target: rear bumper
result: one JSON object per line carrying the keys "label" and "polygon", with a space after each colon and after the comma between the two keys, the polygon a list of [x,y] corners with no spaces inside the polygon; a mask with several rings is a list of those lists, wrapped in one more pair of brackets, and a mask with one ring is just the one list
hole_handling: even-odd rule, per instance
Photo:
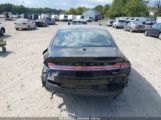
{"label": "rear bumper", "polygon": [[131,30],[136,31],[145,31],[145,29],[143,28],[134,28]]}
{"label": "rear bumper", "polygon": [[125,27],[122,25],[116,25],[117,28],[123,29]]}
{"label": "rear bumper", "polygon": [[48,82],[46,84],[46,89],[50,91],[51,92],[53,91],[60,94],[66,94],[75,95],[90,96],[115,96],[121,94],[123,91],[123,89],[118,90],[114,91],[102,91],[90,90],[78,89],[74,89],[62,87],[55,84],[52,84]]}

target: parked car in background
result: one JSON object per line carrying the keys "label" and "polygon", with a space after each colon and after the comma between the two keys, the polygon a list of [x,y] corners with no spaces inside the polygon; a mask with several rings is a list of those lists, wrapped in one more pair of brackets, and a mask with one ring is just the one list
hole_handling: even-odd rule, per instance
{"label": "parked car in background", "polygon": [[74,20],[70,22],[69,20],[68,25],[87,25],[87,21],[85,20]]}
{"label": "parked car in background", "polygon": [[114,20],[110,20],[105,24],[108,26],[113,26],[113,23],[116,21]]}
{"label": "parked car in background", "polygon": [[52,17],[48,17],[46,18],[48,25],[54,25],[55,23],[55,19],[51,18]]}
{"label": "parked car in background", "polygon": [[104,27],[96,26],[90,26],[88,25],[84,26],[71,26],[59,29],[54,37],[51,42],[50,46],[43,52],[44,56],[44,67],[42,71],[42,83],[45,88],[50,91],[53,92],[65,94],[84,95],[90,95],[94,96],[101,95],[99,96],[117,95],[121,93],[128,83],[128,78],[130,74],[131,66],[129,61],[122,53],[119,49],[115,42],[108,31]]}
{"label": "parked car in background", "polygon": [[20,30],[25,29],[29,29],[27,30],[31,29],[35,29],[36,27],[35,22],[33,20],[25,19],[18,19],[15,23],[15,29],[18,30],[22,29]]}
{"label": "parked car in background", "polygon": [[126,24],[126,20],[116,20],[113,24],[113,26],[112,27],[117,29],[118,28],[122,28],[123,29],[124,28]]}
{"label": "parked car in background", "polygon": [[48,22],[47,19],[37,19],[35,22],[37,27],[47,27],[48,26]]}
{"label": "parked car in background", "polygon": [[149,21],[144,23],[145,29],[148,29],[152,27],[152,25],[153,25],[157,22],[153,21]]}
{"label": "parked car in background", "polygon": [[145,36],[151,36],[159,38],[161,41],[161,23],[157,23],[155,24],[150,28],[145,30]]}
{"label": "parked car in background", "polygon": [[93,21],[92,17],[89,17],[84,19],[88,22],[92,22]]}
{"label": "parked car in background", "polygon": [[5,28],[1,22],[0,24],[0,36],[3,36],[5,33]]}
{"label": "parked car in background", "polygon": [[125,24],[124,30],[126,31],[135,32],[144,32],[145,31],[145,27],[142,22],[134,21],[133,22],[129,22],[126,26]]}

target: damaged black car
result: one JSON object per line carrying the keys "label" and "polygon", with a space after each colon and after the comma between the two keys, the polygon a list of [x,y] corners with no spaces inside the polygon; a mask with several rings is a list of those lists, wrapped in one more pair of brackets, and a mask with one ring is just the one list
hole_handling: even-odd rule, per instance
{"label": "damaged black car", "polygon": [[70,26],[63,28],[59,29],[54,36],[48,48],[43,52],[44,56],[44,65],[41,77],[43,86],[49,91],[56,93],[65,94],[95,96],[101,96],[118,95],[123,92],[123,89],[127,86],[131,68],[131,65],[129,61],[121,52],[110,34],[104,27],[98,26],[93,26],[87,25],[85,26],[82,25],[78,26]]}

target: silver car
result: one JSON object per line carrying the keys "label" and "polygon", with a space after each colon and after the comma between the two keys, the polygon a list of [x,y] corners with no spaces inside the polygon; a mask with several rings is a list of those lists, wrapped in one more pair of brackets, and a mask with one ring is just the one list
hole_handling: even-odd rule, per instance
{"label": "silver car", "polygon": [[112,27],[117,29],[118,28],[124,28],[126,24],[126,21],[124,20],[116,20],[113,24],[113,26]]}
{"label": "silver car", "polygon": [[20,30],[25,29],[29,29],[27,30],[32,29],[36,29],[36,26],[34,21],[27,19],[18,19],[15,23],[15,29],[17,30],[22,29]]}
{"label": "silver car", "polygon": [[137,32],[144,32],[145,31],[145,27],[142,22],[136,21],[131,21],[133,22],[129,22],[124,28],[124,31]]}

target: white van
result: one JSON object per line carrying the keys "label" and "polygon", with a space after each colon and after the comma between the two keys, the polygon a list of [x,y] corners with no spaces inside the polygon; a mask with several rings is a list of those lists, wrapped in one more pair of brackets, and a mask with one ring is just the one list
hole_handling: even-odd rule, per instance
{"label": "white van", "polygon": [[60,14],[59,17],[59,21],[68,21],[68,15],[62,14]]}
{"label": "white van", "polygon": [[75,15],[68,15],[68,21],[72,21],[72,20],[76,19]]}

